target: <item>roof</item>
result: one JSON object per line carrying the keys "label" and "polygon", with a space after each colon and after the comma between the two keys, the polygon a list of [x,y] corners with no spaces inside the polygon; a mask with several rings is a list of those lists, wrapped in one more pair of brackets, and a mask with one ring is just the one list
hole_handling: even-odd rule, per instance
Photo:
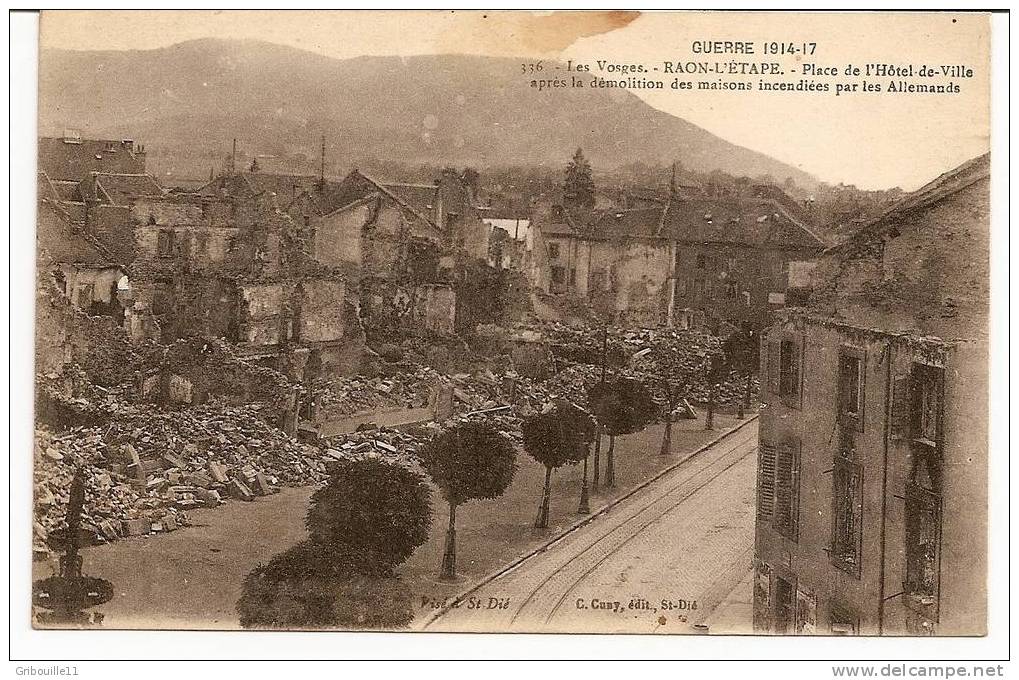
{"label": "roof", "polygon": [[52,180],[81,180],[90,172],[99,171],[117,173],[139,174],[145,172],[145,155],[137,154],[134,142],[130,140],[100,140],[39,137],[38,153],[39,170],[46,173]]}
{"label": "roof", "polygon": [[45,251],[54,263],[69,264],[94,268],[110,268],[119,266],[106,248],[94,238],[73,226],[71,217],[60,204],[48,198],[42,198],[39,202],[37,241],[39,249]]}
{"label": "roof", "polygon": [[384,182],[383,186],[395,195],[402,201],[424,215],[431,215],[437,202],[438,185],[432,184],[419,184]]}
{"label": "roof", "polygon": [[969,161],[939,176],[919,189],[908,194],[891,206],[882,214],[871,220],[843,242],[825,251],[824,255],[850,250],[883,235],[894,228],[899,220],[916,211],[925,208],[950,196],[980,180],[990,178],[990,154],[986,153]]}
{"label": "roof", "polygon": [[600,212],[591,227],[593,236],[600,239],[633,238],[658,238],[663,211],[663,206]]}
{"label": "roof", "polygon": [[[352,170],[334,190],[314,199],[316,205],[321,206],[320,215],[326,216],[348,207],[374,194],[386,197],[405,209],[426,227],[435,231],[439,228],[430,217],[430,209],[421,203],[426,185],[389,183],[378,180],[358,170]],[[435,191],[436,187],[431,185],[431,191]],[[309,191],[306,196],[312,196]]]}
{"label": "roof", "polygon": [[92,172],[88,178],[82,181],[79,192],[83,194],[87,194],[99,201],[115,205],[130,205],[134,199],[142,197],[160,197],[164,195],[164,191],[150,175],[144,174],[124,174],[102,173]]}
{"label": "roof", "polygon": [[[554,217],[554,206],[546,206],[535,219],[540,222],[542,233],[551,236],[567,236],[591,240],[614,240],[624,238],[640,238],[702,243],[732,244],[754,247],[776,247],[788,249],[813,249],[819,251],[827,245],[799,215],[793,214],[785,202],[771,195],[742,197],[725,196],[719,197],[698,196],[678,192],[664,202],[643,197],[636,206],[627,208],[595,209],[573,208],[563,210],[561,219]],[[785,194],[776,187],[778,194]]]}
{"label": "roof", "polygon": [[707,197],[694,199],[670,201],[663,218],[661,235],[672,240],[703,243],[714,243],[762,247],[801,248],[821,250],[828,244],[804,222],[790,213],[784,204],[771,198],[748,197]]}
{"label": "roof", "polygon": [[[281,199],[281,203],[288,203],[304,192],[316,189],[321,181],[319,175],[311,175],[251,172],[236,172],[215,178],[197,190],[196,193],[224,198],[228,197],[247,198],[262,193],[274,193]],[[335,182],[327,181],[326,185],[336,186]]]}

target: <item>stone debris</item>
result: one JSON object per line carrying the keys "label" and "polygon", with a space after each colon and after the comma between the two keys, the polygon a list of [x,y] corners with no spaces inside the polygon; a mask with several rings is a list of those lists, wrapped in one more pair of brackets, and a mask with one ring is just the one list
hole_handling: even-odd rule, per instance
{"label": "stone debris", "polygon": [[[42,425],[36,431],[34,553],[45,554],[51,534],[62,529],[73,471],[83,465],[89,474],[82,528],[86,539],[97,543],[167,532],[189,525],[188,510],[217,507],[228,500],[246,502],[278,492],[281,487],[312,485],[326,480],[331,462],[352,457],[379,456],[420,468],[417,453],[424,442],[453,422],[480,419],[493,425],[519,445],[521,419],[548,409],[561,398],[586,408],[588,389],[601,379],[604,339],[607,379],[627,375],[644,381],[653,391],[662,379],[659,361],[668,352],[668,364],[688,380],[673,417],[696,417],[693,405],[707,402],[706,364],[720,350],[722,339],[699,331],[603,329],[554,323],[515,329],[510,337],[547,347],[552,365],[542,378],[519,375],[508,354],[459,366],[456,371],[442,372],[423,363],[423,351],[391,352],[376,376],[339,377],[315,381],[311,390],[314,417],[322,421],[384,409],[434,407],[437,393],[452,394],[452,409],[446,422],[431,422],[394,429],[366,425],[357,432],[308,441],[299,441],[267,423],[265,404],[228,405],[214,399],[208,404],[163,410],[154,404],[137,404],[123,399],[116,389],[95,386],[74,372],[72,396],[53,408],[75,408],[80,417],[72,428],[57,433]],[[744,398],[747,377],[732,373],[715,388],[716,405],[733,405]],[[67,393],[51,376],[40,383],[48,391]],[[107,416],[97,422],[90,417],[100,406]],[[750,388],[756,396],[758,385],[754,377]]]}
{"label": "stone debris", "polygon": [[170,531],[188,524],[187,510],[203,507],[218,507],[226,496],[247,501],[277,492],[282,485],[298,486],[317,483],[325,478],[326,470],[320,451],[265,424],[254,406],[233,407],[210,405],[172,411],[159,411],[147,406],[121,408],[117,418],[102,426],[72,428],[58,434],[44,428],[36,429],[35,488],[37,548],[43,548],[50,533],[62,527],[71,478],[79,465],[90,472],[82,526],[89,541],[104,542],[123,537]]}

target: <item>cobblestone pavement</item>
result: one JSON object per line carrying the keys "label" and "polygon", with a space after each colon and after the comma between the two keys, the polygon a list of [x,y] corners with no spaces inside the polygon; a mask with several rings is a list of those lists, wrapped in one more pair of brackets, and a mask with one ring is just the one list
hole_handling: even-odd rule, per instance
{"label": "cobblestone pavement", "polygon": [[[579,529],[462,599],[458,604],[425,625],[427,630],[545,632],[584,631],[604,633],[696,633],[716,608],[746,576],[752,560],[757,425],[755,421],[712,446]],[[744,632],[750,632],[751,623],[748,619]]]}

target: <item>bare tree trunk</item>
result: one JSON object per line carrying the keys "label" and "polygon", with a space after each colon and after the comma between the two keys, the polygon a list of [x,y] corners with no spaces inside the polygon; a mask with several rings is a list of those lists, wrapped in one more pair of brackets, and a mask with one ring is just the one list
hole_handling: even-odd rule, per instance
{"label": "bare tree trunk", "polygon": [[752,382],[753,376],[752,372],[748,372],[747,376],[746,385],[746,389],[744,397],[744,407],[746,411],[749,411],[751,407],[752,387]]}
{"label": "bare tree trunk", "polygon": [[705,429],[709,430],[713,429],[713,422],[715,402],[715,386],[710,384],[709,388],[707,409],[706,418]]}
{"label": "bare tree trunk", "polygon": [[548,523],[550,496],[550,486],[552,467],[546,466],[545,478],[543,496],[538,515],[535,524],[535,528],[548,528]]}
{"label": "bare tree trunk", "polygon": [[606,486],[611,488],[615,485],[614,464],[614,449],[615,435],[609,434],[609,448],[607,453],[606,476]]}
{"label": "bare tree trunk", "polygon": [[593,473],[592,488],[594,492],[598,492],[600,487],[600,458],[602,434],[602,427],[599,423],[597,427],[597,431],[594,455],[593,464]]}
{"label": "bare tree trunk", "polygon": [[589,456],[585,454],[583,468],[583,478],[580,499],[578,509],[578,514],[590,514],[588,479],[588,462]]}
{"label": "bare tree trunk", "polygon": [[456,554],[455,545],[456,531],[455,527],[456,517],[456,504],[449,503],[449,522],[446,535],[444,551],[441,570],[441,578],[445,580],[451,580],[455,579],[456,569]]}
{"label": "bare tree trunk", "polygon": [[665,456],[671,454],[672,418],[671,411],[666,417],[665,428],[661,448],[661,455]]}

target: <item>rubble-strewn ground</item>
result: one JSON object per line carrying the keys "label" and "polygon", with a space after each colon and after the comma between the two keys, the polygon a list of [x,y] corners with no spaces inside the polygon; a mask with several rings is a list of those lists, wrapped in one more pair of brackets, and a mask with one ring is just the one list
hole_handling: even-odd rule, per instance
{"label": "rubble-strewn ground", "polygon": [[[278,494],[249,503],[233,502],[218,510],[200,509],[189,513],[193,526],[187,530],[164,536],[128,539],[84,550],[84,572],[112,580],[117,596],[102,608],[108,627],[138,627],[158,621],[161,628],[176,623],[190,627],[238,627],[233,605],[240,593],[241,581],[250,569],[297,542],[304,536],[304,516],[312,488],[284,489]],[[429,611],[430,601],[460,592],[467,584],[535,547],[582,516],[576,515],[582,467],[578,464],[555,471],[549,530],[533,530],[532,526],[539,500],[544,469],[522,453],[514,482],[502,497],[489,501],[474,501],[458,513],[458,570],[464,582],[451,585],[437,580],[446,523],[446,509],[438,492],[433,495],[434,518],[430,538],[400,569],[401,576],[416,594],[415,606],[421,616]],[[662,426],[656,424],[637,434],[616,439],[616,487],[591,497],[593,511],[687,453],[715,437],[735,422],[731,416],[718,414],[714,431],[703,430],[703,418],[674,424],[672,456],[659,456]],[[55,566],[55,559],[35,563],[35,578],[46,577]]]}
{"label": "rubble-strewn ground", "polygon": [[[79,425],[58,433],[41,426],[37,433],[35,476],[36,507],[35,549],[44,554],[51,532],[63,525],[67,491],[75,466],[86,466],[88,491],[83,525],[85,542],[93,543],[155,532],[169,532],[189,523],[187,512],[200,507],[216,507],[229,498],[245,501],[276,492],[280,486],[302,486],[323,481],[329,459],[366,451],[413,460],[418,445],[440,427],[434,423],[403,433],[388,430],[352,433],[330,438],[317,447],[302,444],[267,424],[272,404],[257,402],[240,406],[214,401],[203,406],[168,408],[125,400],[131,389],[120,386],[101,387],[90,382],[84,371],[74,366],[63,382],[71,385],[69,405],[82,415]],[[471,355],[473,371],[448,374],[422,363],[420,348],[388,346],[378,375],[325,379],[316,383],[317,422],[387,408],[421,408],[429,405],[439,384],[452,392],[454,417],[483,417],[519,443],[520,420],[560,397],[585,406],[588,387],[600,379],[603,346],[610,375],[627,372],[653,383],[657,378],[654,353],[672,353],[671,365],[688,378],[685,396],[696,403],[708,396],[702,370],[706,357],[719,349],[720,339],[697,331],[596,329],[557,324],[517,329],[514,335],[542,343],[552,360],[543,376],[525,377],[500,360]],[[745,380],[734,374],[717,390],[717,402],[730,405],[744,397]],[[39,388],[58,395],[61,379],[46,377]],[[208,356],[238,364],[227,346]]]}

